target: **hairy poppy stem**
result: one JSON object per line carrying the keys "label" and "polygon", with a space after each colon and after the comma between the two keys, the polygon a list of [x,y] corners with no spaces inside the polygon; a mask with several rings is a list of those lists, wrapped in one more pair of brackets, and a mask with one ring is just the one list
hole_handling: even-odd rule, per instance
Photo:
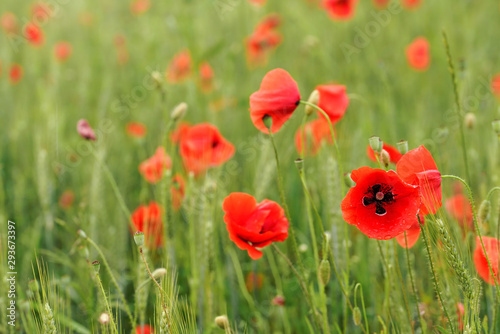
{"label": "hairy poppy stem", "polygon": [[394,254],[394,259],[396,266],[397,273],[400,281],[405,307],[408,316],[409,322],[410,327],[411,325],[411,330],[413,334],[415,333],[414,327],[409,307],[409,303],[407,298],[405,286],[401,272],[400,266],[399,263],[397,249],[396,244],[396,240],[392,239]]}
{"label": "hairy poppy stem", "polygon": [[103,296],[106,308],[109,314],[110,323],[111,323],[112,330],[114,333],[118,333],[113,314],[106,295],[102,282],[100,278],[99,273],[96,273],[96,278],[98,286]]}
{"label": "hairy poppy stem", "polygon": [[438,281],[433,262],[431,250],[429,244],[428,236],[426,231],[421,223],[419,215],[417,213],[417,218],[420,226],[424,241],[425,246],[428,254],[430,267],[434,283],[435,290],[437,295],[443,311],[446,317],[453,333],[455,330],[452,322],[442,298],[438,283]]}
{"label": "hairy poppy stem", "polygon": [[467,153],[466,146],[464,130],[463,113],[462,106],[460,102],[460,96],[459,96],[457,79],[449,44],[447,36],[445,31],[443,29],[442,33],[443,37],[443,42],[445,47],[449,69],[451,76],[453,87],[458,117],[458,121],[461,135],[461,143],[466,173],[467,179],[470,183],[471,181]]}
{"label": "hairy poppy stem", "polygon": [[404,232],[405,240],[405,248],[406,258],[410,280],[412,286],[412,290],[415,298],[415,303],[417,312],[421,325],[422,330],[424,334],[426,333],[426,329],[424,325],[425,324],[422,317],[419,307],[419,300],[418,296],[415,282],[412,271],[412,267],[410,259],[409,251],[408,247],[407,234],[408,233]]}

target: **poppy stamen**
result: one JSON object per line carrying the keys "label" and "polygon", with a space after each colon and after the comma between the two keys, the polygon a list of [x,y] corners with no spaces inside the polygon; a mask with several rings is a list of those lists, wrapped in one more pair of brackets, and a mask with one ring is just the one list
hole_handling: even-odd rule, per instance
{"label": "poppy stamen", "polygon": [[362,198],[362,202],[364,206],[368,206],[375,203],[375,213],[380,216],[386,215],[387,211],[384,206],[392,204],[395,196],[392,192],[392,187],[385,184],[376,184],[368,188],[366,195]]}

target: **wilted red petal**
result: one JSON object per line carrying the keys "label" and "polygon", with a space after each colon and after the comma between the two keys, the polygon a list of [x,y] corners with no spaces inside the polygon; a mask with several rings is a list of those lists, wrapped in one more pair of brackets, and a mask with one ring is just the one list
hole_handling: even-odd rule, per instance
{"label": "wilted red petal", "polygon": [[[421,228],[419,223],[417,220],[416,224],[414,224],[406,231],[395,237],[396,240],[401,247],[406,248],[412,248],[417,241],[418,241],[421,230]],[[421,224],[423,225],[425,223],[425,219],[423,215],[419,215]]]}
{"label": "wilted red petal", "polygon": [[463,227],[467,226],[469,229],[473,229],[473,213],[471,204],[466,196],[462,194],[457,194],[446,200],[446,206],[445,204],[446,209],[450,215],[460,223]]}

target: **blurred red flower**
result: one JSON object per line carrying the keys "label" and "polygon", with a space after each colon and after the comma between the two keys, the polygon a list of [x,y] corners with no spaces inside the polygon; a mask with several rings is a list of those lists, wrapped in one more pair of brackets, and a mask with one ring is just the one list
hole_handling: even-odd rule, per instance
{"label": "blurred red flower", "polygon": [[143,123],[139,122],[128,122],[126,126],[126,130],[127,134],[131,137],[138,138],[142,138],[146,136],[147,130],[146,126]]}
{"label": "blurred red flower", "polygon": [[17,34],[18,30],[18,25],[17,18],[14,13],[8,12],[4,12],[0,18],[0,24],[4,31],[8,34]]}
{"label": "blurred red flower", "polygon": [[[346,93],[346,87],[342,85],[337,85],[331,84],[329,85],[320,85],[316,87],[317,92],[318,90],[319,96],[318,106],[327,113],[332,123],[338,122],[344,115],[349,104],[349,99]],[[325,117],[318,111],[319,116],[323,118]]]}
{"label": "blurred red flower", "polygon": [[491,84],[491,88],[494,95],[498,98],[500,98],[500,73],[499,73],[492,78]]}
{"label": "blurred red flower", "polygon": [[282,35],[276,30],[281,23],[281,17],[277,14],[270,14],[262,19],[255,28],[253,33],[245,40],[246,53],[247,63],[252,66],[262,66],[266,64],[270,51],[275,50],[282,40]]}
{"label": "blurred red flower", "polygon": [[268,1],[266,0],[248,0],[250,3],[258,6],[262,6]]}
{"label": "blurred red flower", "polygon": [[245,279],[245,283],[246,287],[249,292],[253,292],[255,290],[259,290],[262,288],[263,284],[264,275],[261,273],[257,273],[252,272],[248,273]]}
{"label": "blurred red flower", "polygon": [[132,13],[132,14],[139,15],[140,15],[146,12],[150,7],[150,1],[148,0],[133,0],[130,5],[130,9]]}
{"label": "blurred red flower", "polygon": [[73,191],[71,190],[65,190],[61,195],[58,202],[59,206],[63,209],[68,209],[72,206],[75,196]]}
{"label": "blurred red flower", "polygon": [[154,155],[142,162],[139,166],[139,170],[140,172],[148,182],[153,183],[153,184],[158,182],[162,179],[164,171],[171,168],[172,163],[170,158],[163,147],[158,147]]}
{"label": "blurred red flower", "polygon": [[[400,153],[398,149],[392,146],[385,143],[383,143],[383,150],[384,150],[388,153],[390,158],[390,162],[395,163],[395,164],[400,160],[403,155]],[[377,161],[377,159],[376,155],[377,155],[370,146],[369,144],[367,147],[367,154],[369,159],[375,162]]]}
{"label": "blurred red flower", "polygon": [[86,119],[80,119],[77,123],[77,131],[79,135],[83,138],[87,140],[95,141],[96,140],[96,136],[94,131]]}
{"label": "blurred red flower", "polygon": [[495,281],[494,277],[496,277],[497,283],[499,279],[500,281],[499,268],[500,240],[492,237],[482,237],[486,252],[492,268],[494,276],[492,275],[485,255],[479,238],[478,236],[476,239],[476,247],[473,256],[473,260],[477,271],[480,277],[484,279],[488,283],[495,286]]}
{"label": "blurred red flower", "polygon": [[179,143],[182,138],[187,132],[191,125],[189,122],[184,121],[180,121],[177,126],[175,130],[170,134],[170,140],[175,144]]}
{"label": "blurred red flower", "polygon": [[421,4],[422,1],[420,0],[401,0],[401,2],[404,8],[411,10],[418,8]]}
{"label": "blurred red flower", "polygon": [[22,79],[23,75],[23,69],[21,65],[17,64],[12,64],[10,68],[9,75],[9,80],[11,84],[16,84]]}
{"label": "blurred red flower", "polygon": [[[421,230],[420,224],[419,223],[417,219],[417,222],[412,225],[409,229],[398,235],[395,238],[398,243],[401,247],[406,248],[406,246],[408,246],[407,248],[412,248],[418,240]],[[425,222],[425,219],[423,215],[419,214],[420,220],[423,226]],[[406,239],[405,236],[405,232],[406,234]]]}
{"label": "blurred red flower", "polygon": [[65,41],[62,41],[57,43],[54,47],[54,54],[57,61],[63,62],[67,60],[71,56],[72,52],[72,47],[70,43]]}
{"label": "blurred red flower", "polygon": [[204,93],[210,93],[213,89],[213,83],[214,73],[212,68],[208,62],[206,61],[205,61],[201,63],[199,67],[200,83],[201,88]]}
{"label": "blurred red flower", "polygon": [[242,250],[247,250],[249,256],[255,260],[261,258],[263,254],[258,248],[262,248],[276,241],[284,241],[288,236],[288,231],[289,223],[284,214],[284,210],[275,202],[266,199],[258,204],[253,196],[243,193],[232,193],[224,199],[223,206],[223,211],[225,212],[224,221],[228,230],[230,239]]}
{"label": "blurred red flower", "polygon": [[382,9],[386,8],[390,1],[391,0],[372,0],[376,8],[377,7],[378,9]]}
{"label": "blurred red flower", "polygon": [[348,193],[341,203],[341,207],[344,219],[347,223],[357,226],[359,230],[371,238],[382,240],[390,239],[395,237],[412,227],[414,224],[418,224],[417,214],[421,205],[419,187],[405,183],[394,171],[386,171],[379,169],[374,169],[367,167],[363,167],[352,171],[351,176],[356,185],[350,189]]}
{"label": "blurred red flower", "polygon": [[171,192],[172,202],[172,206],[174,210],[178,210],[181,206],[185,195],[185,183],[183,178],[180,174],[176,174],[173,178],[172,181]]}
{"label": "blurred red flower", "polygon": [[417,37],[406,49],[406,55],[409,66],[415,70],[420,71],[424,71],[428,69],[430,62],[430,45],[426,38],[422,37]]}
{"label": "blurred red flower", "polygon": [[215,126],[207,123],[203,123],[191,126],[180,139],[180,154],[187,170],[197,175],[212,167],[220,166],[228,160],[234,155],[235,150],[234,146],[223,137]]}
{"label": "blurred red flower", "polygon": [[463,318],[465,314],[465,312],[464,305],[461,303],[457,303],[456,306],[457,315],[459,324],[459,330],[462,331],[463,329]]}
{"label": "blurred red flower", "polygon": [[161,216],[162,210],[160,206],[156,202],[152,201],[148,206],[140,205],[132,214],[131,219],[136,230],[131,232],[133,234],[138,231],[143,232],[145,237],[145,244],[148,249],[154,249],[162,246],[164,241],[163,232],[163,225]]}
{"label": "blurred red flower", "polygon": [[34,21],[41,24],[46,23],[48,19],[52,16],[53,16],[53,13],[49,5],[43,2],[38,2],[31,5],[31,11]]}
{"label": "blurred red flower", "polygon": [[422,206],[419,212],[423,215],[426,215],[430,213],[435,214],[442,205],[441,180],[441,174],[438,170],[433,158],[429,151],[423,146],[418,147],[418,148],[411,150],[402,156],[398,162],[396,168],[397,172],[401,179],[407,183],[420,186],[422,201]]}
{"label": "blurred red flower", "polygon": [[166,74],[167,80],[171,83],[177,83],[182,81],[186,79],[191,73],[191,69],[192,63],[191,56],[189,50],[186,49],[176,54],[168,66]]}
{"label": "blurred red flower", "polygon": [[445,205],[446,209],[451,216],[459,222],[462,227],[468,227],[469,229],[473,229],[473,216],[472,207],[468,199],[465,195],[461,194],[457,194],[447,199]]}
{"label": "blurred red flower", "polygon": [[136,329],[136,334],[153,334],[154,332],[153,327],[149,325],[143,325],[141,326],[137,326]]}
{"label": "blurred red flower", "polygon": [[28,42],[37,47],[42,45],[44,42],[44,35],[42,29],[38,26],[31,22],[27,23],[24,29],[24,35]]}
{"label": "blurred red flower", "polygon": [[295,142],[296,148],[299,154],[303,154],[302,149],[303,142],[305,145],[305,150],[304,154],[316,155],[321,147],[322,143],[325,141],[329,143],[333,143],[331,136],[330,128],[328,123],[323,119],[316,119],[305,124],[305,128],[299,128],[295,135]]}
{"label": "blurred red flower", "polygon": [[279,68],[270,71],[264,76],[259,90],[250,96],[250,113],[253,124],[261,131],[265,133],[270,133],[263,122],[263,117],[268,116],[272,118],[272,125],[271,129],[272,133],[277,132],[290,117],[300,102],[300,95],[297,84],[287,71]]}
{"label": "blurred red flower", "polygon": [[347,20],[351,19],[354,15],[358,0],[323,0],[322,5],[332,19],[337,20]]}

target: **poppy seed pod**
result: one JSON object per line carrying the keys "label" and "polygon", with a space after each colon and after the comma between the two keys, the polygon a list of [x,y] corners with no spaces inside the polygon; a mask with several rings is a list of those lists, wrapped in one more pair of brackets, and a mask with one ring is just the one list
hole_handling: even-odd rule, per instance
{"label": "poppy seed pod", "polygon": [[380,138],[376,136],[373,136],[369,138],[369,144],[371,148],[374,152],[378,153],[382,150],[383,146],[383,142]]}
{"label": "poppy seed pod", "polygon": [[479,217],[481,222],[487,222],[489,219],[490,211],[491,209],[491,205],[490,201],[486,200],[484,200],[481,204],[479,208]]}
{"label": "poppy seed pod", "polygon": [[262,121],[265,126],[268,130],[272,128],[273,121],[271,116],[267,115],[263,115],[265,116],[262,119]]}
{"label": "poppy seed pod", "polygon": [[469,129],[473,129],[475,127],[476,123],[476,117],[474,113],[468,113],[465,115],[464,122],[465,126]]}
{"label": "poppy seed pod", "polygon": [[215,319],[215,323],[219,328],[224,329],[228,329],[229,327],[229,323],[228,319],[226,315],[220,315],[222,316],[217,316]]}
{"label": "poppy seed pod", "polygon": [[301,171],[303,170],[304,166],[304,160],[299,158],[295,160],[295,164],[298,170]]}
{"label": "poppy seed pod", "polygon": [[[319,94],[318,90],[315,89],[310,95],[307,102],[316,105],[318,105],[319,101]],[[315,108],[309,105],[306,105],[305,108],[305,112],[308,116],[312,114],[315,110]]]}
{"label": "poppy seed pod", "polygon": [[175,122],[183,118],[185,115],[187,111],[188,106],[185,102],[181,102],[183,103],[178,104],[173,110],[171,114],[171,119]]}
{"label": "poppy seed pod", "polygon": [[100,262],[98,261],[93,261],[92,264],[92,266],[96,274],[98,274],[100,270]]}
{"label": "poppy seed pod", "polygon": [[322,259],[324,260],[321,260],[318,271],[319,279],[322,285],[325,286],[327,285],[330,279],[331,272],[330,265],[329,261],[326,259]]}
{"label": "poppy seed pod", "polygon": [[144,244],[144,233],[140,231],[137,231],[134,235],[134,240],[136,244],[138,247],[142,247]]}
{"label": "poppy seed pod", "polygon": [[408,141],[404,140],[402,140],[397,143],[397,148],[401,154],[405,155],[408,151]]}

